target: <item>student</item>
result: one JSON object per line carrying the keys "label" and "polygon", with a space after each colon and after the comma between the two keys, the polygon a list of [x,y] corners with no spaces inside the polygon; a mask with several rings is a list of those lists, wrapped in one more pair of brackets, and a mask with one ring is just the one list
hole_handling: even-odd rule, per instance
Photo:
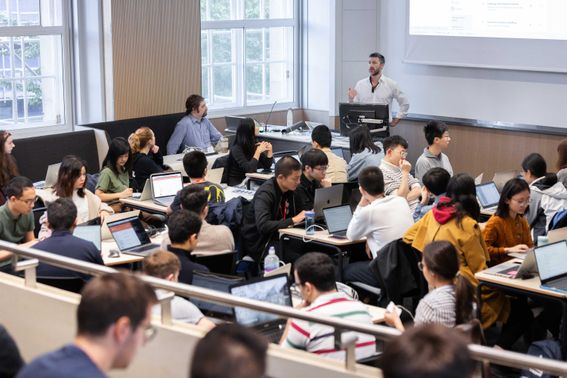
{"label": "student", "polygon": [[169,168],[163,164],[163,157],[159,151],[159,147],[156,143],[155,136],[152,130],[147,127],[141,127],[129,136],[128,140],[132,153],[132,168],[135,187],[137,191],[141,192],[147,179],[154,173],[159,173]]}
{"label": "student", "polygon": [[[56,201],[57,198],[71,198],[77,209],[77,224],[81,224],[98,217],[104,218],[108,214],[114,213],[113,209],[86,188],[86,167],[83,161],[73,155],[67,155],[63,159],[59,169],[57,181],[53,188],[40,192],[44,203]],[[43,239],[49,235],[46,222],[46,215],[44,214],[40,220],[42,226],[38,238]]]}
{"label": "student", "polygon": [[278,230],[303,221],[305,216],[300,207],[300,201],[294,192],[299,184],[301,172],[301,164],[294,158],[286,154],[276,164],[274,177],[261,185],[256,192],[249,208],[245,211],[241,229],[242,247],[246,261],[260,263],[263,254],[269,242],[276,242],[278,238]]}
{"label": "student", "polygon": [[[7,201],[4,205],[0,206],[0,240],[16,243],[24,243],[34,240],[34,218],[32,212],[36,199],[36,192],[32,182],[26,177],[18,176],[11,179],[4,189],[6,195]],[[6,272],[11,270],[10,260],[12,253],[5,251],[0,251],[0,271]]]}
{"label": "student", "polygon": [[381,360],[385,363],[381,366],[383,378],[412,378],[416,377],[425,378],[467,378],[473,376],[474,366],[466,340],[461,332],[438,325],[428,324],[414,327],[398,337],[393,338],[386,344]]}
{"label": "student", "polygon": [[530,232],[529,225],[524,215],[524,213],[529,203],[530,193],[528,183],[524,180],[516,178],[509,180],[504,186],[500,198],[496,212],[486,223],[483,232],[484,237],[490,256],[490,266],[497,265],[510,259],[507,253],[514,252],[528,252],[528,249],[533,247],[533,243]]}
{"label": "student", "polygon": [[246,173],[255,173],[259,168],[268,169],[272,166],[273,160],[273,152],[271,143],[264,141],[257,143],[256,139],[257,129],[252,119],[246,118],[237,128],[235,140],[230,149],[228,160],[223,177],[229,186],[234,186],[240,184],[245,178]]}
{"label": "student", "polygon": [[410,173],[411,168],[411,164],[406,160],[408,144],[405,139],[397,135],[393,135],[384,139],[383,144],[385,155],[380,166],[384,176],[385,192],[385,196],[396,195],[405,198],[408,202],[410,208],[413,212],[417,206],[419,196],[421,192],[421,187],[418,180],[413,177]]}
{"label": "student", "polygon": [[348,181],[355,181],[363,168],[370,166],[379,166],[384,156],[382,149],[373,142],[369,129],[365,125],[354,128],[351,132],[349,136],[351,159],[347,166],[348,172]]}
{"label": "student", "polygon": [[296,196],[301,201],[303,210],[312,210],[314,206],[315,190],[321,188],[331,186],[331,181],[326,177],[326,173],[328,166],[328,159],[325,153],[320,150],[314,149],[310,149],[301,155],[302,173],[299,184],[296,190]]}
{"label": "student", "polygon": [[198,215],[188,210],[182,209],[173,213],[168,219],[168,235],[171,242],[167,247],[168,251],[173,253],[179,258],[181,265],[179,276],[179,282],[190,284],[192,283],[193,271],[198,270],[208,272],[208,268],[200,264],[194,263],[190,258],[191,252],[197,247],[199,233],[201,229],[202,221]]}
{"label": "student", "polygon": [[[417,205],[413,215],[414,221],[418,221],[421,218],[436,205],[440,197],[445,195],[448,183],[451,177],[449,173],[444,168],[434,167],[426,172],[422,179],[423,183],[421,190],[421,200]],[[430,203],[433,196],[433,204]]]}
{"label": "student", "polygon": [[96,187],[95,193],[103,202],[110,203],[123,198],[127,198],[132,196],[133,190],[130,186],[131,156],[131,151],[128,142],[123,137],[117,137],[111,141],[108,152],[103,162],[103,168],[100,173]]}
{"label": "student", "polygon": [[[310,252],[297,259],[294,264],[294,276],[295,282],[302,294],[303,302],[299,307],[310,313],[324,316],[335,317],[351,322],[361,324],[372,324],[372,318],[365,305],[348,297],[344,293],[337,291],[335,280],[335,267],[331,258],[326,254],[315,252]],[[294,319],[289,319],[281,343],[286,348],[299,349],[315,353],[320,356],[345,361],[345,351],[336,348],[334,330],[330,326]],[[356,359],[366,358],[376,353],[376,342],[374,336],[357,333],[358,338],[355,351]]]}
{"label": "student", "polygon": [[5,194],[3,191],[6,184],[14,177],[19,176],[18,169],[14,157],[11,155],[12,151],[15,147],[12,134],[9,132],[4,130],[0,130],[0,205],[4,204],[6,200]]}
{"label": "student", "polygon": [[530,199],[528,208],[525,213],[529,224],[533,232],[533,239],[536,241],[538,236],[546,235],[548,226],[556,212],[567,208],[567,190],[554,173],[546,174],[547,170],[547,166],[543,157],[537,153],[531,153],[522,162],[523,177],[529,185],[530,191]]}
{"label": "student", "polygon": [[[100,252],[92,242],[77,237],[73,235],[73,231],[77,224],[77,209],[74,203],[68,198],[59,198],[54,201],[47,204],[47,223],[48,227],[51,231],[51,236],[35,244],[33,248],[53,253],[61,256],[68,257],[87,262],[104,265],[104,263]],[[40,262],[37,271],[37,275],[41,277],[75,277],[87,280],[92,276],[87,274],[81,273]]]}
{"label": "student", "polygon": [[267,356],[268,344],[266,339],[249,329],[237,324],[222,324],[209,332],[196,344],[191,363],[190,378],[259,378],[266,377]]}
{"label": "student", "polygon": [[22,358],[17,345],[12,337],[5,327],[0,323],[0,377],[10,378],[11,377],[15,377],[18,372],[25,364],[24,360]]}
{"label": "student", "polygon": [[334,154],[330,148],[332,141],[332,135],[330,129],[324,125],[319,125],[313,129],[311,136],[313,148],[321,150],[327,155],[328,161],[328,167],[326,173],[326,177],[331,180],[332,183],[344,183],[348,181],[347,174],[347,164],[344,159]]}
{"label": "student", "polygon": [[[180,198],[181,208],[192,212],[198,215],[202,222],[197,246],[192,250],[195,252],[220,252],[233,251],[235,248],[234,238],[230,228],[224,225],[211,225],[206,220],[208,213],[208,209],[207,194],[204,189],[196,185],[188,185],[180,191]],[[167,236],[162,241],[162,247],[166,247],[171,243]]]}
{"label": "student", "polygon": [[565,187],[567,187],[567,139],[563,139],[559,144],[557,148],[558,157],[557,164],[557,168],[558,170],[557,175],[558,181],[562,182]]}
{"label": "student", "polygon": [[[415,325],[434,323],[450,328],[470,321],[473,316],[473,304],[475,300],[474,289],[465,277],[459,274],[459,259],[455,247],[447,241],[435,241],[424,247],[422,262],[419,263],[419,267],[432,290],[420,301],[417,307],[414,320]],[[385,322],[401,331],[405,330],[404,326],[396,312],[385,312]]]}
{"label": "student", "polygon": [[[170,252],[160,250],[144,258],[143,263],[143,268],[144,274],[174,282],[178,282],[178,278],[181,267],[180,261],[176,255]],[[204,316],[200,310],[192,303],[186,299],[178,296],[174,296],[171,302],[171,315],[174,320],[186,323],[194,324],[207,331],[215,327],[215,324]],[[156,294],[158,301],[168,296],[169,292],[161,289],[156,289]],[[161,305],[155,304],[152,310],[153,314],[157,316],[161,315]]]}
{"label": "student", "polygon": [[74,377],[103,378],[112,370],[128,368],[139,348],[148,342],[155,336],[156,330],[151,324],[151,308],[157,301],[152,287],[133,275],[122,273],[110,273],[91,279],[81,293],[81,297],[77,312],[77,334],[73,342],[64,346],[57,350],[38,357],[20,371],[18,378],[38,377],[47,378],[70,378]]}
{"label": "student", "polygon": [[432,168],[439,167],[445,169],[452,177],[453,173],[453,170],[447,155],[443,153],[448,147],[451,140],[447,126],[444,122],[432,120],[428,122],[424,127],[424,133],[428,146],[417,160],[415,167],[415,177],[422,182],[425,173]]}
{"label": "student", "polygon": [[186,147],[196,147],[204,151],[208,150],[212,145],[216,145],[223,135],[211,124],[207,117],[208,108],[204,98],[196,94],[192,94],[187,99],[185,104],[186,108],[186,114],[177,124],[172,135],[169,140],[167,146],[167,154],[170,155],[181,153]]}

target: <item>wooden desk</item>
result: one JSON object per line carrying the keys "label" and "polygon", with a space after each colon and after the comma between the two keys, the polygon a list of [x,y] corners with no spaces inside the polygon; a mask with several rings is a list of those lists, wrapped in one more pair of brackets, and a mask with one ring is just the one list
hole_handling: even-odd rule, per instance
{"label": "wooden desk", "polygon": [[167,207],[154,203],[152,199],[146,200],[142,200],[136,199],[129,197],[130,198],[120,199],[121,203],[130,207],[136,209],[150,213],[156,214],[167,215]]}

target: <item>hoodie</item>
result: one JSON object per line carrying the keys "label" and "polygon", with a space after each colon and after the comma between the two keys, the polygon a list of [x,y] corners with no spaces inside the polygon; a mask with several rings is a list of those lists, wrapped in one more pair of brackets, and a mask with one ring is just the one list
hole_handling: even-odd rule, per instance
{"label": "hoodie", "polygon": [[534,240],[537,240],[537,236],[545,235],[548,226],[556,212],[567,208],[567,190],[563,184],[558,181],[556,174],[552,173],[535,180],[530,186],[530,203],[526,214],[528,222],[534,231]]}
{"label": "hoodie", "polygon": [[434,207],[432,209],[434,219],[440,224],[445,224],[450,221],[454,217],[456,213],[456,209],[455,205],[445,206],[440,208],[437,206],[440,204],[450,203],[451,199],[447,197],[443,196],[439,198],[438,205]]}

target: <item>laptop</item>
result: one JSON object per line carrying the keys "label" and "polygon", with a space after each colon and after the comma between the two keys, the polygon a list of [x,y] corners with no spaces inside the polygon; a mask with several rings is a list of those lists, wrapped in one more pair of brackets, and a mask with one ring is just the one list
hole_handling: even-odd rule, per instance
{"label": "laptop", "polygon": [[564,227],[560,228],[548,231],[547,235],[548,241],[548,243],[554,243],[560,241],[567,240],[567,227]]}
{"label": "laptop", "polygon": [[542,288],[562,292],[567,294],[567,240],[545,245],[534,249],[535,258],[540,278]]}
{"label": "laptop", "polygon": [[[236,284],[230,287],[230,294],[236,296],[274,304],[292,307],[292,298],[289,286],[289,280],[287,274],[282,274],[274,276],[261,278]],[[240,307],[234,307],[234,316],[237,323],[244,326],[251,327],[258,331],[275,343],[279,342],[285,328],[286,319],[281,318],[276,315]]]}
{"label": "laptop", "polygon": [[517,177],[520,173],[516,170],[510,170],[508,171],[496,172],[492,180],[495,184],[499,192],[501,192],[506,182],[512,179]]}
{"label": "laptop", "polygon": [[323,212],[329,235],[337,237],[346,237],[346,233],[350,222],[352,218],[352,211],[350,205],[347,204],[323,209]]}
{"label": "laptop", "polygon": [[130,211],[119,213],[110,214],[105,217],[101,227],[101,240],[109,240],[113,239],[111,232],[108,228],[107,223],[127,218],[135,217],[139,217],[140,210],[134,210]]}
{"label": "laptop", "polygon": [[222,168],[219,168],[208,170],[206,177],[206,180],[212,183],[216,184],[221,185],[222,178],[224,171],[224,167],[220,167]]}
{"label": "laptop", "polygon": [[323,216],[322,210],[325,208],[338,206],[342,204],[342,198],[344,189],[344,185],[340,184],[325,188],[319,188],[315,190],[314,203],[314,211],[316,216]]}
{"label": "laptop", "polygon": [[[143,201],[152,199],[151,185],[150,184],[149,179],[146,179],[143,189],[139,196],[138,200]],[[135,194],[134,196],[133,194],[133,198],[136,198]]]}
{"label": "laptop", "polygon": [[34,187],[37,189],[41,189],[50,188],[54,186],[56,184],[58,176],[58,173],[61,163],[55,163],[57,164],[52,164],[48,166],[46,173],[45,181],[41,181],[34,183]]}
{"label": "laptop", "polygon": [[173,201],[176,195],[183,187],[183,178],[181,172],[165,172],[153,174],[149,177],[153,202],[161,206],[169,207]]}
{"label": "laptop", "polygon": [[[499,266],[491,268],[491,273],[501,276],[514,279],[519,278],[526,279],[531,277],[538,272],[537,267],[535,260],[534,250],[530,249],[527,253],[523,254],[523,259],[521,263],[515,262],[511,262],[499,265]],[[513,254],[508,254],[511,256]]]}
{"label": "laptop", "polygon": [[98,251],[101,251],[101,225],[85,225],[83,226],[77,226],[73,231],[73,235],[77,237],[85,240],[90,241],[94,244]]}
{"label": "laptop", "polygon": [[477,198],[480,205],[482,209],[486,212],[495,212],[500,198],[500,194],[494,182],[491,181],[484,184],[476,185]]}
{"label": "laptop", "polygon": [[160,244],[153,244],[143,226],[137,215],[124,219],[108,222],[107,225],[115,241],[120,252],[133,255],[146,257],[155,251],[155,250],[160,248]]}
{"label": "laptop", "polygon": [[480,173],[477,177],[476,175],[474,182],[475,180],[475,185],[479,185],[482,184],[482,180],[483,180],[484,173]]}
{"label": "laptop", "polygon": [[[193,276],[192,285],[204,288],[218,291],[224,293],[228,293],[231,286],[237,283],[244,281],[244,277],[226,275],[200,271],[194,271]],[[190,298],[190,301],[198,307],[205,315],[223,319],[233,319],[233,311],[232,306],[223,305],[194,298]]]}
{"label": "laptop", "polygon": [[268,272],[265,272],[263,276],[266,277],[270,277],[286,273],[289,277],[291,274],[291,270],[292,264],[288,263],[278,268]]}

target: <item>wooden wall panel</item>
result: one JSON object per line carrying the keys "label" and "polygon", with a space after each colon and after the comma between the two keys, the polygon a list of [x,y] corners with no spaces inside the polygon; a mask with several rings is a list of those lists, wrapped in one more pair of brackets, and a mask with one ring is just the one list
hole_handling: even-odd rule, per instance
{"label": "wooden wall panel", "polygon": [[110,0],[112,44],[112,60],[114,119],[122,119],[181,112],[185,110],[185,101],[190,93],[200,93],[201,87],[200,40],[200,21],[199,0]]}

